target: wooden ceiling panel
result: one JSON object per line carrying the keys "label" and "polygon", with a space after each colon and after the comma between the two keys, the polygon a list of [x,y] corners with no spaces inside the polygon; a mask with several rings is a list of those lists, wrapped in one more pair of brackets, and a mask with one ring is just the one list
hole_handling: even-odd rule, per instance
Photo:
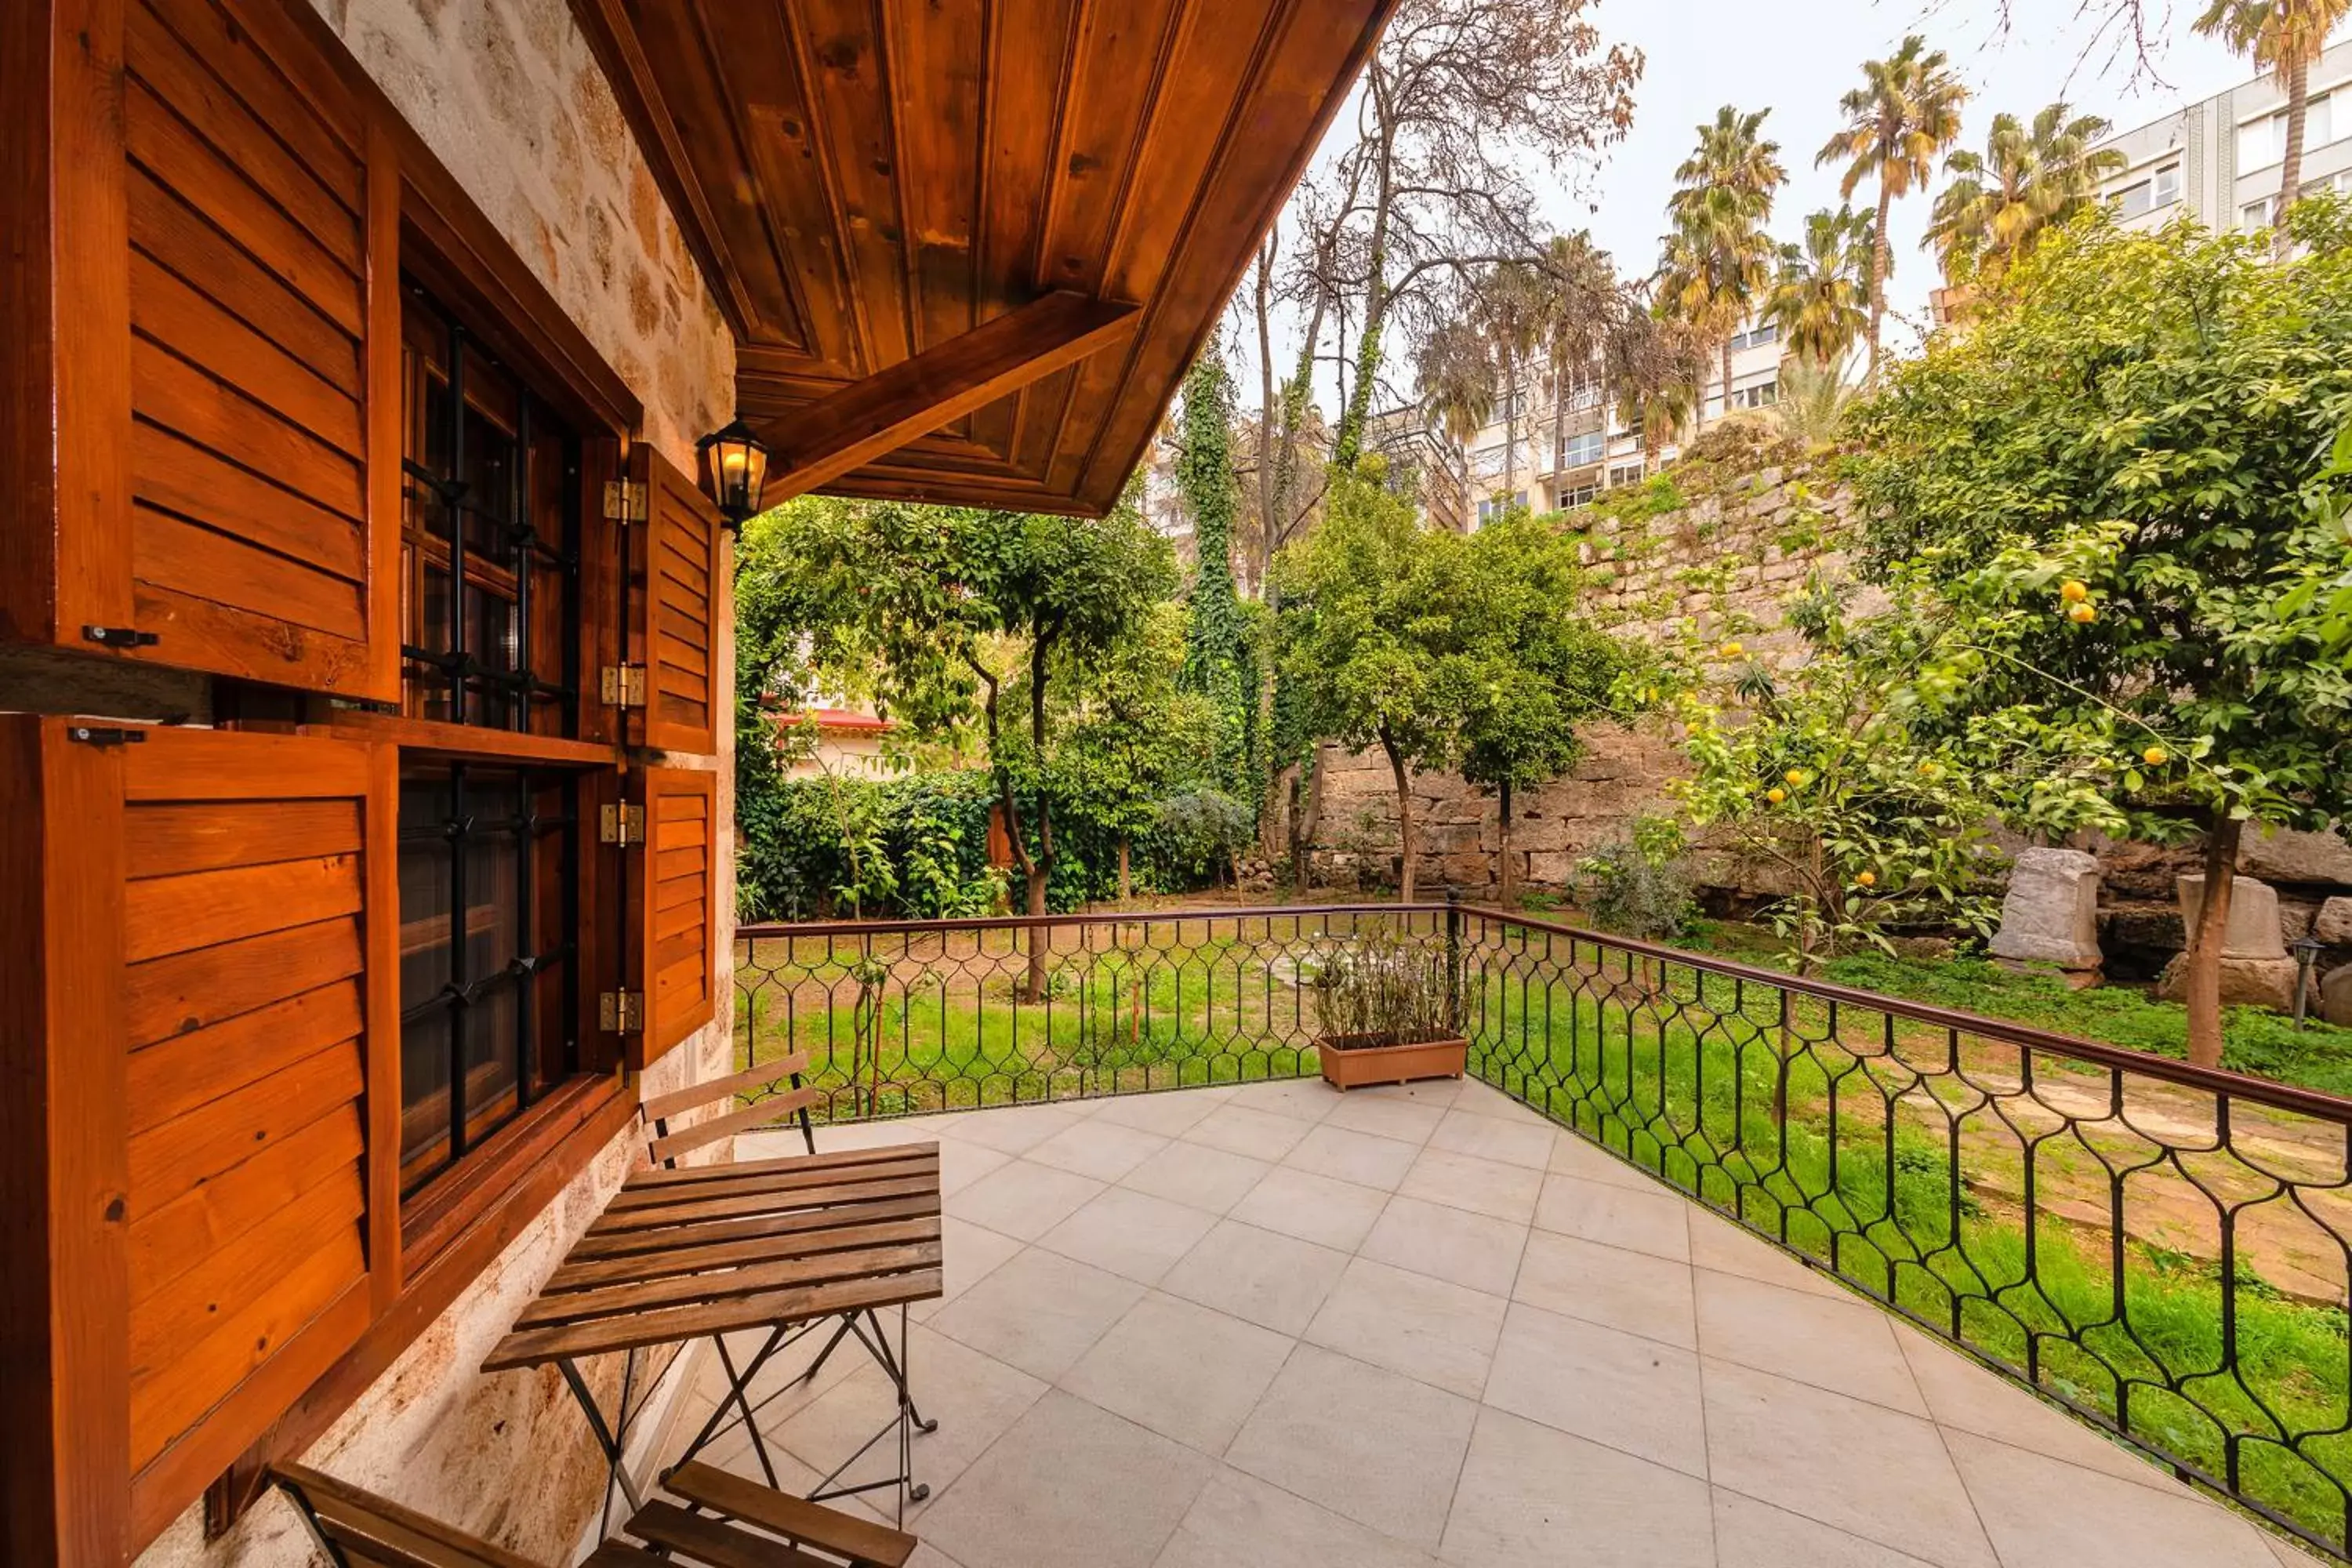
{"label": "wooden ceiling panel", "polygon": [[[738,410],[772,439],[791,488],[1097,515],[1117,501],[1192,358],[1353,80],[1395,0],[571,0],[738,338]],[[1018,314],[1045,329],[1028,372],[1005,363],[996,322]],[[1050,326],[1092,312],[1121,315],[1123,325],[1056,343]],[[877,405],[881,389],[908,400],[893,410]],[[871,427],[901,446],[844,434]]]}

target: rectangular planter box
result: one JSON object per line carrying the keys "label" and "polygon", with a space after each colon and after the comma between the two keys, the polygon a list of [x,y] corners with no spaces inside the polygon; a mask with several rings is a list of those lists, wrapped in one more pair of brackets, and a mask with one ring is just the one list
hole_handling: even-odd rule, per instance
{"label": "rectangular planter box", "polygon": [[1404,1044],[1349,1045],[1346,1042],[1367,1037],[1328,1037],[1317,1043],[1322,1078],[1339,1089],[1375,1084],[1402,1084],[1412,1080],[1445,1077],[1460,1079],[1466,1070],[1467,1039],[1454,1037]]}

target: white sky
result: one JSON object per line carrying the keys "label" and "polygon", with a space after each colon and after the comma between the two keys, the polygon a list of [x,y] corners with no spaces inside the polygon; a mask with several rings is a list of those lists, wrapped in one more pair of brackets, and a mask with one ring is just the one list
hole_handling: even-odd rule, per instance
{"label": "white sky", "polygon": [[[1587,226],[1629,276],[1654,267],[1674,170],[1696,141],[1696,127],[1727,101],[1745,110],[1769,108],[1765,132],[1780,142],[1790,177],[1776,204],[1772,228],[1784,240],[1800,237],[1805,214],[1839,204],[1837,168],[1815,169],[1813,156],[1838,124],[1837,99],[1861,81],[1860,62],[1891,53],[1905,34],[1916,30],[1947,52],[1971,89],[1959,144],[1979,148],[1991,115],[2006,110],[2026,119],[2056,97],[2129,130],[2252,77],[2252,68],[2190,29],[2194,0],[2148,1],[2161,33],[2155,81],[2098,40],[2096,24],[2077,14],[2077,0],[2012,0],[2013,28],[2004,37],[1996,29],[1997,0],[1600,0],[1591,16],[1606,38],[1638,45],[1647,55],[1633,132],[1578,183],[1537,171],[1547,217],[1562,232]],[[1891,226],[1897,270],[1890,287],[1891,306],[1921,320],[1936,275],[1932,255],[1919,248],[1932,196],[1916,194],[1896,204]],[[1257,401],[1254,327],[1232,332],[1245,406]],[[1327,367],[1319,400],[1332,408],[1335,388]],[[1342,112],[1332,134],[1343,138],[1354,116]],[[1890,321],[1890,343],[1904,344],[1910,335]],[[1857,192],[1858,205],[1875,201],[1868,187]],[[1248,308],[1245,279],[1236,312]]]}

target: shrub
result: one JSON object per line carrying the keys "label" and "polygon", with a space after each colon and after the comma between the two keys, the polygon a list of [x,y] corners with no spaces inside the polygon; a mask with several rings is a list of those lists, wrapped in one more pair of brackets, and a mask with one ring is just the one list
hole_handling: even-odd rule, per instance
{"label": "shrub", "polygon": [[1637,819],[1628,836],[1604,847],[1580,863],[1577,899],[1589,920],[1604,929],[1641,939],[1662,940],[1684,934],[1696,911],[1685,840],[1679,826],[1670,818],[1646,816]]}
{"label": "shrub", "polygon": [[1326,954],[1312,982],[1318,1026],[1325,1037],[1372,1037],[1377,1044],[1408,1044],[1453,1037],[1462,1031],[1461,1005],[1465,991],[1458,956],[1450,954],[1442,936],[1401,931],[1377,921],[1360,930],[1352,942]]}
{"label": "shrub", "polygon": [[1212,789],[1196,789],[1171,795],[1159,803],[1145,847],[1150,861],[1175,874],[1180,882],[1196,885],[1230,872],[1236,857],[1251,843],[1255,827],[1248,808],[1223,793]]}

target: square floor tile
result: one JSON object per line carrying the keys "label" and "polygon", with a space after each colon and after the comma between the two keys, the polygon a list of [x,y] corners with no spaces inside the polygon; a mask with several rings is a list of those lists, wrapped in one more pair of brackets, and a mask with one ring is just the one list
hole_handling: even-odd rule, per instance
{"label": "square floor tile", "polygon": [[1994,1568],[1996,1559],[1938,1430],[1927,1421],[1859,1399],[1719,1361],[1702,1358],[1710,1475],[1715,1484],[1947,1568]]}
{"label": "square floor tile", "polygon": [[1229,1464],[1312,1502],[1426,1550],[1435,1548],[1475,1415],[1474,1403],[1410,1378],[1309,1345],[1299,1345],[1227,1451]]}
{"label": "square floor tile", "polygon": [[1855,1298],[1829,1275],[1806,1264],[1790,1253],[1725,1219],[1693,1206],[1686,1210],[1692,1263],[1696,1267],[1762,1281],[1805,1293],[1849,1301]]}
{"label": "square floor tile", "polygon": [[1341,1128],[1327,1121],[1313,1128],[1282,1163],[1287,1166],[1386,1191],[1394,1190],[1419,1153],[1416,1144]]}
{"label": "square floor tile", "polygon": [[1909,1326],[1895,1322],[1891,1327],[1933,1418],[1942,1426],[1962,1430],[2122,1479],[2168,1491],[2179,1485],[2170,1473],[2040,1399],[1995,1372],[1971,1362]]}
{"label": "square floor tile", "polygon": [[1497,1568],[1552,1568],[1563,1563],[1595,1568],[1714,1568],[1713,1530],[1706,1485],[1700,1479],[1496,1410],[1481,1410],[1444,1532],[1441,1554],[1450,1563]]}
{"label": "square floor tile", "polygon": [[1716,1489],[1713,1495],[1717,1568],[1931,1568],[1924,1561],[1731,1491]]}
{"label": "square floor tile", "polygon": [[1302,1334],[1349,1263],[1347,1253],[1227,1219],[1220,1224],[1160,1280],[1160,1289],[1288,1335]]}
{"label": "square floor tile", "polygon": [[1229,1467],[1219,1471],[1205,1487],[1155,1568],[1436,1568],[1436,1560],[1418,1550]]}
{"label": "square floor tile", "polygon": [[1391,1200],[1359,1250],[1360,1256],[1490,1294],[1507,1297],[1511,1291],[1530,1232],[1526,1226],[1398,1194]]}
{"label": "square floor tile", "polygon": [[1645,1192],[1598,1184],[1570,1176],[1550,1175],[1544,1179],[1533,1222],[1539,1227],[1685,1263],[1689,1258],[1686,1199],[1660,1188]]}
{"label": "square floor tile", "polygon": [[1113,1187],[1103,1192],[1041,1237],[1038,1246],[1147,1285],[1155,1283],[1217,1223],[1214,1215],[1126,1188]]}
{"label": "square floor tile", "polygon": [[1294,1343],[1288,1337],[1182,1300],[1154,1292],[1146,1296],[1061,1379],[1058,1386],[1160,1434],[1212,1455],[1222,1454],[1286,1361]]}
{"label": "square floor tile", "polygon": [[1231,1103],[1311,1122],[1319,1121],[1339,1105],[1343,1096],[1317,1076],[1240,1084],[1230,1089]]}
{"label": "square floor tile", "polygon": [[1512,1119],[1502,1119],[1459,1108],[1449,1112],[1430,1136],[1429,1144],[1434,1148],[1538,1170],[1547,1169],[1556,1135],[1549,1127]]}
{"label": "square floor tile", "polygon": [[1930,1414],[1884,1310],[1857,1300],[1824,1299],[1734,1276],[1699,1270],[1694,1272],[1700,1347],[1704,1353],[1923,1416]]}
{"label": "square floor tile", "polygon": [[1388,1201],[1387,1194],[1358,1184],[1280,1166],[1267,1174],[1233,1210],[1230,1217],[1318,1244],[1351,1251],[1361,1243]]}
{"label": "square floor tile", "polygon": [[1237,1100],[1216,1109],[1182,1135],[1185,1141],[1261,1160],[1276,1161],[1284,1157],[1303,1139],[1314,1123],[1304,1119],[1260,1109]]}
{"label": "square floor tile", "polygon": [[1654,1194],[1669,1191],[1659,1180],[1573,1132],[1561,1131],[1555,1139],[1548,1164],[1549,1172],[1643,1193]]}
{"label": "square floor tile", "polygon": [[1101,1101],[1093,1119],[1108,1124],[1129,1127],[1164,1137],[1175,1138],[1213,1111],[1227,1097],[1213,1090],[1189,1089],[1117,1096]]}
{"label": "square floor tile", "polygon": [[1066,1393],[1048,1392],[939,1500],[924,1519],[924,1539],[967,1568],[1147,1568],[1175,1531],[1214,1468],[1211,1459]]}
{"label": "square floor tile", "polygon": [[1055,1106],[1035,1105],[992,1109],[959,1117],[946,1131],[949,1136],[1017,1155],[1082,1120],[1077,1114]]}
{"label": "square floor tile", "polygon": [[948,1301],[955,1299],[1023,1248],[1022,1242],[952,1215],[942,1218],[943,1292],[941,1298],[911,1304],[909,1314],[917,1321],[924,1321]]}
{"label": "square floor tile", "polygon": [[1409,1099],[1380,1096],[1360,1091],[1349,1091],[1325,1118],[1323,1124],[1418,1144],[1424,1142],[1447,1112],[1442,1106]]}
{"label": "square floor tile", "polygon": [[1704,1406],[1697,1357],[1691,1352],[1519,1303],[1512,1307],[1496,1347],[1485,1399],[1489,1405],[1702,1479],[1706,1473]]}
{"label": "square floor tile", "polygon": [[2271,1568],[2269,1550],[2255,1527],[2182,1487],[2163,1492],[2071,1466],[1964,1432],[1947,1432],[1948,1446],[2004,1568]]}
{"label": "square floor tile", "polygon": [[1168,1137],[1089,1118],[1056,1133],[1037,1144],[1024,1157],[1034,1162],[1112,1183],[1130,1173],[1141,1161],[1168,1145]]}
{"label": "square floor tile", "polygon": [[1122,1186],[1223,1215],[1274,1167],[1267,1162],[1181,1140],[1150,1155],[1121,1179]]}
{"label": "square floor tile", "polygon": [[1015,1156],[984,1145],[950,1137],[940,1141],[940,1175],[942,1197],[952,1197],[982,1177],[1011,1163]]}
{"label": "square floor tile", "polygon": [[[1487,1083],[1475,1079],[1465,1079],[1452,1103],[1453,1108],[1498,1120],[1518,1121],[1549,1128],[1557,1125],[1537,1107]],[[1540,1099],[1540,1084],[1530,1084],[1529,1092]]]}
{"label": "square floor tile", "polygon": [[1513,1289],[1515,1298],[1540,1308],[1691,1350],[1698,1345],[1692,1272],[1686,1266],[1667,1259],[1538,1229],[1530,1234]]}
{"label": "square floor tile", "polygon": [[[939,1423],[936,1432],[914,1434],[912,1441],[916,1479],[938,1494],[1012,1426],[1046,1391],[1047,1384],[928,1329],[916,1329],[910,1336],[908,1361],[915,1403],[922,1416]],[[896,1388],[878,1366],[853,1344],[840,1353],[857,1357],[859,1370],[783,1424],[772,1434],[797,1458],[824,1475],[852,1460],[863,1445],[894,1418]],[[897,1448],[895,1434],[855,1459],[842,1478],[852,1484],[886,1477],[896,1468]],[[886,1490],[871,1495],[869,1502],[892,1517],[893,1499]],[[910,1521],[929,1504],[911,1505]]]}
{"label": "square floor tile", "polygon": [[1024,1241],[1034,1241],[1105,1189],[1106,1184],[1098,1180],[1024,1160],[1015,1160],[981,1178],[946,1201],[947,1213]]}
{"label": "square floor tile", "polygon": [[1310,1342],[1465,1396],[1477,1397],[1486,1385],[1491,1352],[1507,1308],[1502,1299],[1360,1258],[1351,1262],[1304,1336]]}
{"label": "square floor tile", "polygon": [[1132,1281],[1033,1247],[1015,1256],[931,1318],[932,1329],[1034,1375],[1052,1381],[1065,1372],[1142,1295],[1143,1287]]}
{"label": "square floor tile", "polygon": [[1534,1212],[1543,1180],[1542,1173],[1465,1154],[1425,1147],[1399,1189],[1403,1194],[1521,1224],[1528,1223]]}

